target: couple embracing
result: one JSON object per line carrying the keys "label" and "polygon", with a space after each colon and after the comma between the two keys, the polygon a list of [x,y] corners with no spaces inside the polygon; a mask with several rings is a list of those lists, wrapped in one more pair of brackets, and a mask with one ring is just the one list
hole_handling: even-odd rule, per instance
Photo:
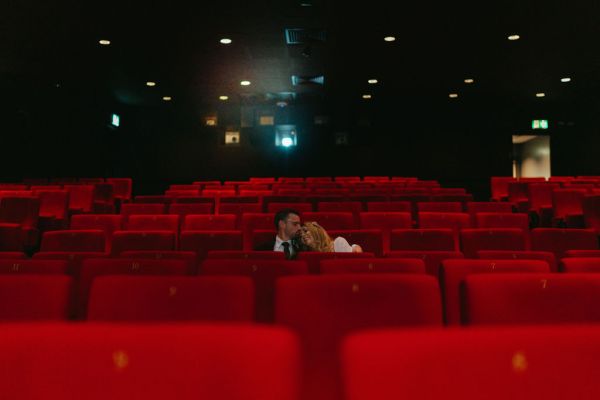
{"label": "couple embracing", "polygon": [[302,224],[299,212],[292,209],[283,209],[275,214],[274,222],[277,233],[274,242],[265,243],[255,248],[255,250],[270,251],[281,251],[285,253],[287,259],[292,259],[296,257],[298,253],[302,251],[323,252],[362,252],[362,248],[358,245],[351,245],[342,237],[337,237],[333,240],[321,226],[316,222],[306,222]]}

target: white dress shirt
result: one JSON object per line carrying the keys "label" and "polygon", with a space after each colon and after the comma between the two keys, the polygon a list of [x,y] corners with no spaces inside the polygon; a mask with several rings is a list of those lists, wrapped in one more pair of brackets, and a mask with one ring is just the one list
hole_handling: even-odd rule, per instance
{"label": "white dress shirt", "polygon": [[284,247],[282,243],[286,242],[290,244],[289,248],[290,252],[290,256],[292,256],[295,254],[295,250],[292,244],[291,240],[284,241],[278,236],[276,236],[276,238],[273,251],[277,251],[282,252],[284,251]]}

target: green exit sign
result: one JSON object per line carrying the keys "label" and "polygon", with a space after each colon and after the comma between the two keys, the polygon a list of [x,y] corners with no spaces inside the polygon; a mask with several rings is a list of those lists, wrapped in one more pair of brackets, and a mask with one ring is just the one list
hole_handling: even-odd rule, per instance
{"label": "green exit sign", "polygon": [[548,120],[532,120],[532,129],[548,129]]}

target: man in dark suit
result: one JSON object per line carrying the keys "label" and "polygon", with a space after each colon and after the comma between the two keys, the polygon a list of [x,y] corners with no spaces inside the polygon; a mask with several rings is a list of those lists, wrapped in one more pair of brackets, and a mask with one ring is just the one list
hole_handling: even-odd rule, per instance
{"label": "man in dark suit", "polygon": [[295,210],[289,208],[278,211],[275,215],[274,222],[275,223],[276,235],[274,240],[255,247],[255,250],[264,251],[281,251],[285,253],[286,259],[291,259],[295,258],[300,250],[301,245],[298,239],[298,237],[301,227],[301,222],[299,214],[296,210]]}

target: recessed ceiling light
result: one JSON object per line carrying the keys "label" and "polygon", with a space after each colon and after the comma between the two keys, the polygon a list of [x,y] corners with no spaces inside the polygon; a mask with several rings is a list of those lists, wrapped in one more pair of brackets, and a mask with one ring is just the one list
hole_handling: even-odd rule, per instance
{"label": "recessed ceiling light", "polygon": [[240,85],[244,86],[248,86],[252,83],[251,82],[247,80],[244,80],[240,82]]}
{"label": "recessed ceiling light", "polygon": [[376,79],[369,79],[368,82],[370,84],[377,84],[378,82],[378,80]]}
{"label": "recessed ceiling light", "polygon": [[222,38],[221,40],[220,38],[220,43],[225,44],[231,44],[232,42],[233,41],[229,38]]}
{"label": "recessed ceiling light", "polygon": [[172,97],[168,96],[164,96],[161,98],[165,101],[171,101],[172,99]]}
{"label": "recessed ceiling light", "polygon": [[363,94],[362,97],[364,99],[371,99],[372,97],[372,95],[368,94]]}
{"label": "recessed ceiling light", "polygon": [[224,101],[228,100],[228,96],[224,95],[220,95],[222,96],[219,96],[219,99],[223,101]]}
{"label": "recessed ceiling light", "polygon": [[396,40],[397,39],[393,36],[386,36],[385,38],[384,36],[384,41],[388,42],[392,42]]}
{"label": "recessed ceiling light", "polygon": [[105,39],[101,39],[100,41],[99,39],[99,44],[105,46],[107,46],[111,44],[110,40]]}
{"label": "recessed ceiling light", "polygon": [[474,83],[474,79],[470,78],[468,78],[464,80],[465,83],[470,84]]}
{"label": "recessed ceiling light", "polygon": [[540,98],[545,97],[545,93],[541,92],[540,93],[536,93],[536,97]]}
{"label": "recessed ceiling light", "polygon": [[561,78],[561,82],[566,83],[566,82],[570,82],[571,80],[571,78],[569,77],[563,77],[565,78]]}
{"label": "recessed ceiling light", "polygon": [[450,93],[449,96],[449,98],[458,98],[458,94],[456,93]]}
{"label": "recessed ceiling light", "polygon": [[508,36],[508,40],[512,41],[519,40],[520,38],[520,36],[516,34],[515,34]]}
{"label": "recessed ceiling light", "polygon": [[156,86],[156,82],[151,81],[147,81],[146,84],[146,86],[151,87],[152,87]]}

